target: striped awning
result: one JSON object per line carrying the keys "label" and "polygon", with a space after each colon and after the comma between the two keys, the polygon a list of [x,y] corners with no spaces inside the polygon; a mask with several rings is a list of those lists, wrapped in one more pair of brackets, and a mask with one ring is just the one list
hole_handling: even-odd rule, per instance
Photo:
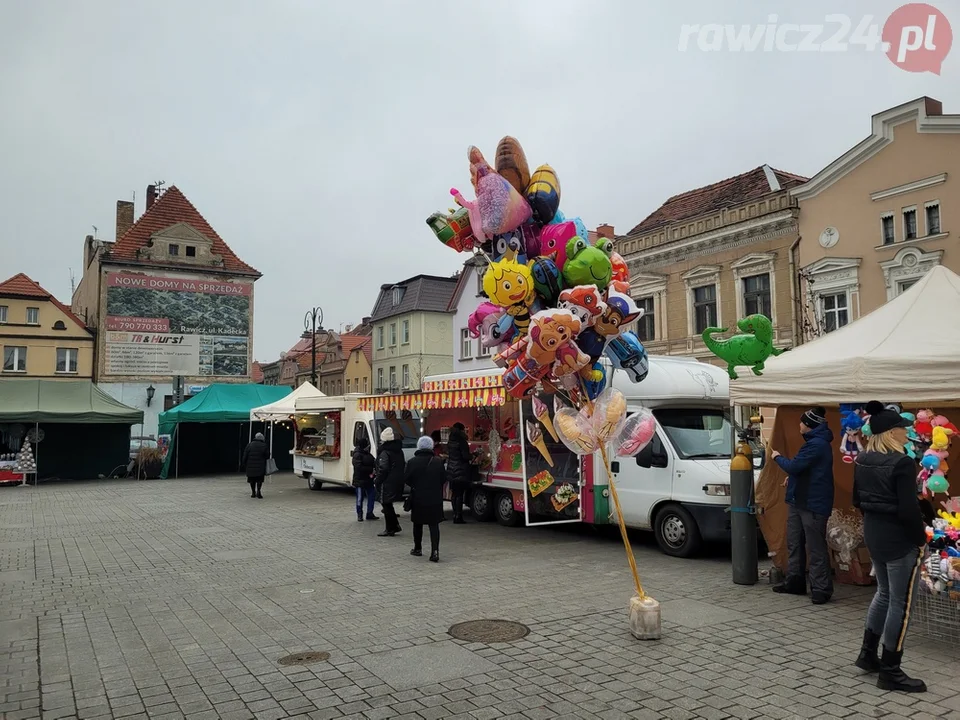
{"label": "striped awning", "polygon": [[414,410],[425,410],[455,408],[500,406],[505,403],[505,391],[502,386],[440,391],[364,397],[358,400],[358,410],[363,411]]}
{"label": "striped awning", "polygon": [[427,380],[423,382],[422,390],[425,392],[433,392],[451,390],[456,390],[475,389],[493,387],[502,387],[502,372],[498,372],[494,374],[486,374],[473,376],[467,375],[460,377],[437,380]]}

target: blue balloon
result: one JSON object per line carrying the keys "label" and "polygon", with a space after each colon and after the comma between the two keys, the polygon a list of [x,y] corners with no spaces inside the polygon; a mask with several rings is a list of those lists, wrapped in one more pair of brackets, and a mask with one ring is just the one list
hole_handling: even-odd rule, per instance
{"label": "blue balloon", "polygon": [[562,211],[558,209],[554,217],[548,224],[559,224],[566,221],[565,215]]}
{"label": "blue balloon", "polygon": [[612,339],[607,345],[604,351],[614,367],[625,371],[632,382],[637,383],[645,379],[649,370],[649,364],[647,354],[640,340],[633,331],[627,331]]}

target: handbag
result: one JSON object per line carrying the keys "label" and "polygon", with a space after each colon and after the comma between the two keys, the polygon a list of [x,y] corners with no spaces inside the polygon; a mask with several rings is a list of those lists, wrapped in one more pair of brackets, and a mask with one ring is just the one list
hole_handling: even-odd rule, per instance
{"label": "handbag", "polygon": [[275,459],[271,457],[272,458],[268,458],[266,462],[265,475],[269,476],[278,472],[278,468]]}

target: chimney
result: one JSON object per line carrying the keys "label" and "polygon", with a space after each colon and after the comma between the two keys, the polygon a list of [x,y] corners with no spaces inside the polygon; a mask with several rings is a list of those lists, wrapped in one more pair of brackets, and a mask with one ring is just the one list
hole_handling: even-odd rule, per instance
{"label": "chimney", "polygon": [[116,233],[115,237],[118,241],[134,224],[134,202],[119,200],[116,207]]}
{"label": "chimney", "polygon": [[598,236],[609,239],[615,239],[614,226],[605,223],[598,226],[596,230]]}
{"label": "chimney", "polygon": [[157,186],[152,184],[147,186],[146,193],[146,199],[145,212],[149,210],[157,198],[158,197]]}

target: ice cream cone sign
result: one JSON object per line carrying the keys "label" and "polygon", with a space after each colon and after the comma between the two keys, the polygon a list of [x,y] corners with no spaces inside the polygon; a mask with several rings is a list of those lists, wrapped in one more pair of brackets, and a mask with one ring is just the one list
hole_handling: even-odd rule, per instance
{"label": "ice cream cone sign", "polygon": [[542,433],[538,424],[534,421],[527,420],[526,423],[526,428],[528,441],[536,448],[551,467],[555,465],[550,453],[546,446]]}

